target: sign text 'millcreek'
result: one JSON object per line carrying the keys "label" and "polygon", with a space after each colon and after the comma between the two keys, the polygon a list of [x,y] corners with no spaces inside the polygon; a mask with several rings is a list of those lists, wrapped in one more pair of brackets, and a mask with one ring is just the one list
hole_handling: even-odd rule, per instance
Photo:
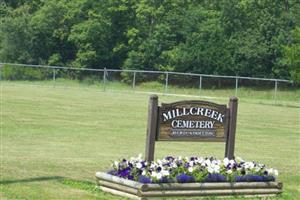
{"label": "sign text 'millcreek'", "polygon": [[224,114],[220,113],[219,112],[208,108],[198,107],[192,107],[190,108],[178,108],[170,110],[166,112],[162,113],[164,123],[165,122],[172,119],[173,119],[177,117],[184,116],[204,116],[213,119],[222,123],[224,122]]}

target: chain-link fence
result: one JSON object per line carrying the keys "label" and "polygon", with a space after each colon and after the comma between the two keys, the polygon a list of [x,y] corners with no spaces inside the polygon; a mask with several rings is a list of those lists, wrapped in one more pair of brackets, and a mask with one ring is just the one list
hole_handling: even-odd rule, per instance
{"label": "chain-link fence", "polygon": [[251,77],[213,75],[159,71],[130,70],[110,69],[106,68],[102,69],[74,68],[56,66],[34,65],[20,64],[0,63],[1,71],[1,80],[11,82],[21,82],[33,84],[70,87],[83,87],[87,86],[104,90],[102,91],[117,90],[148,92],[152,92],[168,94],[193,95],[211,97],[217,96],[226,97],[234,95],[236,96],[250,98],[261,98],[272,99],[275,103],[279,100],[285,98],[280,94],[296,89],[292,81],[280,79],[255,78]]}

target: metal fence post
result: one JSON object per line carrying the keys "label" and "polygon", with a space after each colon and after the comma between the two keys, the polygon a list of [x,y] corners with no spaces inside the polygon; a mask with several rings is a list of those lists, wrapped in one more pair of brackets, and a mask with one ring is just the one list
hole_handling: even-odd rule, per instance
{"label": "metal fence post", "polygon": [[165,85],[165,93],[169,92],[168,91],[168,72],[166,72]]}
{"label": "metal fence post", "polygon": [[134,71],[133,78],[132,88],[135,89],[136,75],[136,71]]}
{"label": "metal fence post", "polygon": [[236,77],[235,88],[235,96],[237,96],[238,92],[238,77]]}
{"label": "metal fence post", "polygon": [[56,69],[54,67],[53,72],[53,87],[55,87],[56,79]]}
{"label": "metal fence post", "polygon": [[201,94],[202,86],[202,76],[200,76],[199,79],[199,94]]}
{"label": "metal fence post", "polygon": [[274,93],[274,104],[278,103],[277,102],[277,92],[278,86],[278,82],[279,81],[275,80],[275,84]]}
{"label": "metal fence post", "polygon": [[107,71],[106,73],[106,68],[104,68],[103,75],[103,91],[106,91],[106,75]]}

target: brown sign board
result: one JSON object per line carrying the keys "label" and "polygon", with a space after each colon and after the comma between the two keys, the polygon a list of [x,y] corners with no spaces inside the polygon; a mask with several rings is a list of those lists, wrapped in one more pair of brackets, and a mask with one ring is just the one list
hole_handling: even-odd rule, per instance
{"label": "brown sign board", "polygon": [[225,142],[226,140],[228,124],[228,113],[229,111],[225,105],[216,104],[211,102],[203,101],[181,101],[168,104],[163,104],[159,107],[156,140],[161,141],[221,141]]}
{"label": "brown sign board", "polygon": [[155,141],[196,141],[219,142],[226,142],[225,149],[225,157],[232,159],[234,156],[235,138],[237,115],[238,98],[232,96],[229,101],[228,106],[211,102],[194,100],[174,102],[172,103],[162,103],[159,107],[157,95],[151,95],[149,100],[148,115],[147,137],[146,142],[146,161],[153,161],[154,157]]}

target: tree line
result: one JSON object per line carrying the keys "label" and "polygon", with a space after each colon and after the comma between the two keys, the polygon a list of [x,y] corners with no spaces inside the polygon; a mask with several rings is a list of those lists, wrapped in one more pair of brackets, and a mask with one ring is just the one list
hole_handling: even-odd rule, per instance
{"label": "tree line", "polygon": [[252,76],[259,77],[292,79],[296,82],[300,82],[300,3],[296,0],[119,0],[46,0],[5,0],[0,5],[0,62],[6,62],[68,66],[82,68],[110,68],[156,70],[226,75]]}

